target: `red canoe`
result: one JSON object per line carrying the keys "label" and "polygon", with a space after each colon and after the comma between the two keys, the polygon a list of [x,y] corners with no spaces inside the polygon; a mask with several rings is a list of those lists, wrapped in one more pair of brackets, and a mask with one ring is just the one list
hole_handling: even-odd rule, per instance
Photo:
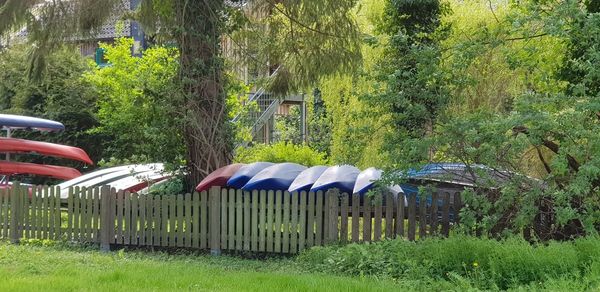
{"label": "red canoe", "polygon": [[196,191],[200,191],[199,192],[208,190],[214,186],[226,186],[227,182],[244,164],[238,163],[236,164],[231,164],[220,168],[216,170],[210,174],[199,183],[196,188]]}
{"label": "red canoe", "polygon": [[35,153],[43,155],[65,158],[84,162],[91,165],[93,163],[85,151],[80,148],[57,144],[20,139],[6,138],[0,138],[0,153]]}
{"label": "red canoe", "polygon": [[78,170],[71,168],[58,166],[48,165],[44,165],[29,163],[18,162],[0,161],[0,174],[8,175],[23,174],[27,174],[52,177],[60,179],[69,180],[81,176],[81,174]]}

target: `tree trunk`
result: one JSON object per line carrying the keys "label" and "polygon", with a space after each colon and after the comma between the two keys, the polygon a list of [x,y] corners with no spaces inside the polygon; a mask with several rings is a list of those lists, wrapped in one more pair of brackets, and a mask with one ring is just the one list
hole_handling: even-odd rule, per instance
{"label": "tree trunk", "polygon": [[177,20],[179,24],[176,33],[180,49],[180,80],[183,92],[183,98],[181,112],[183,117],[185,141],[187,149],[189,174],[187,179],[188,187],[191,188],[207,175],[216,169],[229,163],[231,159],[232,140],[229,129],[222,72],[223,68],[223,61],[220,55],[221,32],[223,25],[223,18],[224,0],[216,0],[192,1],[186,0],[176,0]]}

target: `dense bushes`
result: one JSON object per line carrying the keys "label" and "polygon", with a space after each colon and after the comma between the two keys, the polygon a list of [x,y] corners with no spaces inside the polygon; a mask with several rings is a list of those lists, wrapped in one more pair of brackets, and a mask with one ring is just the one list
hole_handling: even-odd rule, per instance
{"label": "dense bushes", "polygon": [[415,243],[402,240],[394,240],[368,244],[352,244],[345,246],[316,247],[298,256],[299,263],[309,269],[317,271],[333,272],[348,275],[366,275],[380,277],[391,277],[401,281],[446,282],[484,289],[507,289],[525,285],[533,288],[561,285],[563,280],[580,283],[584,289],[600,289],[600,239],[591,237],[579,239],[571,242],[553,242],[543,245],[532,244],[520,239],[510,239],[499,241],[458,236],[447,239],[429,239]]}
{"label": "dense bushes", "polygon": [[324,154],[310,148],[310,147],[303,145],[297,145],[286,142],[279,142],[271,145],[259,144],[249,148],[237,148],[235,160],[236,162],[249,163],[260,161],[264,161],[277,163],[286,162],[293,162],[307,166],[322,165],[328,164]]}

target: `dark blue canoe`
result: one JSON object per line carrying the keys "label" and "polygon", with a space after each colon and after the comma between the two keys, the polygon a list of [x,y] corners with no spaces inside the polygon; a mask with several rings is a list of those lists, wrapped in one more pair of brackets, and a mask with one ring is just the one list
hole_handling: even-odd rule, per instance
{"label": "dark blue canoe", "polygon": [[281,163],[266,168],[261,171],[252,178],[242,189],[246,191],[259,190],[288,190],[288,189],[292,183],[300,173],[307,169],[305,166],[294,163]]}
{"label": "dark blue canoe", "polygon": [[61,131],[65,129],[64,125],[62,123],[50,120],[32,117],[15,115],[5,114],[0,114],[0,128],[9,129],[33,129],[43,131]]}
{"label": "dark blue canoe", "polygon": [[360,172],[360,170],[353,166],[347,165],[343,165],[339,166],[334,166],[330,167],[326,170],[323,173],[319,178],[314,184],[311,189],[311,191],[325,191],[329,189],[337,188],[342,192],[348,193],[352,193],[357,177]]}
{"label": "dark blue canoe", "polygon": [[292,192],[296,191],[300,192],[301,191],[309,191],[313,185],[328,167],[326,166],[313,166],[301,172],[291,184],[288,189],[288,191]]}
{"label": "dark blue canoe", "polygon": [[264,169],[273,165],[275,163],[267,162],[256,162],[254,163],[248,164],[241,167],[227,182],[227,186],[230,187],[240,189],[253,177],[258,173]]}

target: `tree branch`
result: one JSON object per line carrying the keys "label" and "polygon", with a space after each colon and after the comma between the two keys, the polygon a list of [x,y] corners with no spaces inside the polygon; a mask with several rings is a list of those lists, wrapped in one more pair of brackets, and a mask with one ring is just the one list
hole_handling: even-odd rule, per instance
{"label": "tree branch", "polygon": [[343,37],[333,34],[316,29],[309,26],[303,23],[286,12],[280,8],[274,3],[268,0],[266,0],[267,3],[291,21],[306,29],[324,35],[337,38],[343,38]]}

